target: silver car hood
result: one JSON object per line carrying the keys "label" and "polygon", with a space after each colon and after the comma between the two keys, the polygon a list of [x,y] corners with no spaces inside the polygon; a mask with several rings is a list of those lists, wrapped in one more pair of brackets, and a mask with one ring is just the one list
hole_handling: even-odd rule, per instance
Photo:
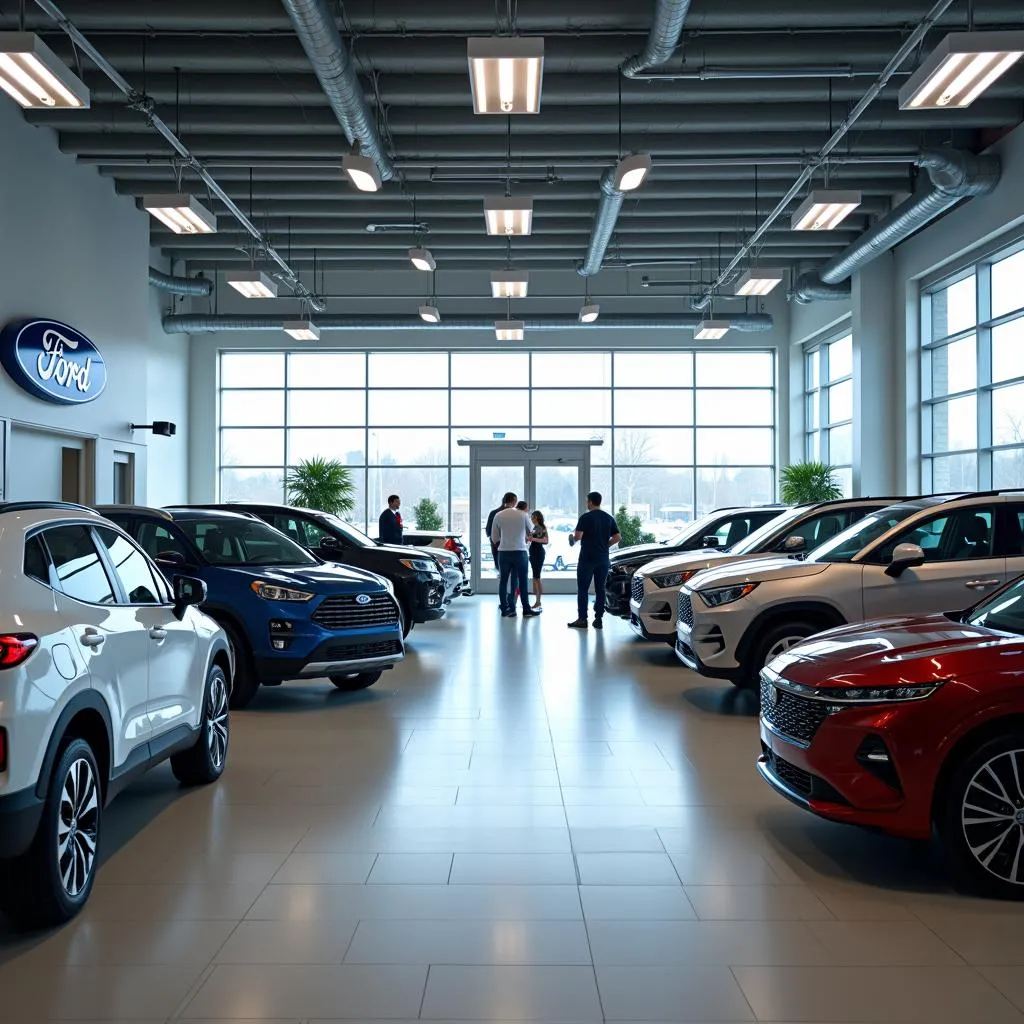
{"label": "silver car hood", "polygon": [[726,566],[742,561],[758,560],[775,557],[772,553],[745,555],[729,554],[728,552],[712,553],[705,551],[675,554],[654,560],[641,566],[637,574],[647,577],[691,570],[699,571],[720,566]]}
{"label": "silver car hood", "polygon": [[831,564],[826,562],[809,562],[793,558],[775,555],[736,561],[706,570],[691,578],[687,585],[690,590],[701,590],[754,581],[760,582],[814,576],[824,572]]}

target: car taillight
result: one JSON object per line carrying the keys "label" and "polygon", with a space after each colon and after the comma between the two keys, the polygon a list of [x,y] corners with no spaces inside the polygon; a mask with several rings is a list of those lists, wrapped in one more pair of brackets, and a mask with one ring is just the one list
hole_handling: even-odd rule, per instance
{"label": "car taillight", "polygon": [[6,771],[7,767],[7,751],[8,749],[6,729],[0,728],[0,773]]}
{"label": "car taillight", "polygon": [[8,634],[0,636],[0,669],[14,667],[24,662],[31,654],[38,645],[38,638],[31,634]]}
{"label": "car taillight", "polygon": [[444,544],[444,548],[454,553],[458,553],[458,547],[456,541],[452,538],[447,538]]}

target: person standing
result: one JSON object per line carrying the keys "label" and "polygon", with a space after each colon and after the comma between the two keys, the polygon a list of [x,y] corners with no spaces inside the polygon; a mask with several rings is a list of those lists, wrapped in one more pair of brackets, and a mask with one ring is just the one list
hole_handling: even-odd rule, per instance
{"label": "person standing", "polygon": [[543,591],[541,578],[542,570],[546,556],[545,549],[549,542],[549,537],[543,513],[536,509],[531,516],[532,528],[530,535],[529,561],[532,572],[534,601],[532,608],[538,612],[542,607],[542,595]]}
{"label": "person standing", "polygon": [[[503,510],[504,505],[499,505],[498,507],[490,511],[486,520],[485,531],[491,550],[495,574],[499,573],[498,545],[491,539],[494,520],[498,513]],[[504,603],[499,589],[499,609],[504,612]]]}
{"label": "person standing", "polygon": [[492,526],[491,541],[498,546],[499,576],[499,598],[502,603],[502,617],[515,617],[515,589],[519,591],[524,617],[535,616],[539,614],[529,607],[527,591],[528,537],[531,527],[529,516],[515,507],[517,498],[514,492],[509,492],[504,496],[503,509],[496,514]]}
{"label": "person standing", "polygon": [[570,628],[588,629],[587,615],[590,583],[595,585],[594,628],[603,629],[603,616],[605,605],[605,584],[610,565],[609,549],[621,539],[618,525],[613,517],[601,509],[602,495],[595,491],[587,495],[587,512],[580,517],[570,543],[580,543],[580,554],[577,570],[577,588],[578,618],[568,624]]}
{"label": "person standing", "polygon": [[400,497],[394,494],[389,496],[387,508],[381,514],[379,518],[379,539],[382,544],[403,545],[403,533],[404,529],[400,512]]}

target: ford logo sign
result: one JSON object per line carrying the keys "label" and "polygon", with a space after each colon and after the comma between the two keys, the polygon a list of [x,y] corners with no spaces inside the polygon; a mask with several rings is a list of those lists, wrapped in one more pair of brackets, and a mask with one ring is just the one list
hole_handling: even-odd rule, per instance
{"label": "ford logo sign", "polygon": [[107,382],[107,373],[104,359],[95,344],[75,328],[60,322],[42,319],[29,319],[12,322],[0,331],[0,361],[10,377],[22,388],[39,399],[63,405],[79,405],[95,400],[103,391]]}
{"label": "ford logo sign", "polygon": [[371,597],[366,594],[358,594],[355,599],[357,604],[362,605],[367,605],[371,603]]}

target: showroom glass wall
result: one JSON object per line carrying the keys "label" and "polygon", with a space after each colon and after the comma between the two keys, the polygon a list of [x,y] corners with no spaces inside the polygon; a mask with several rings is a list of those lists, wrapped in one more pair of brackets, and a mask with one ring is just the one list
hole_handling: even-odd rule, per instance
{"label": "showroom glass wall", "polygon": [[826,341],[814,343],[805,350],[805,458],[809,461],[823,462],[836,467],[835,477],[847,497],[852,495],[853,399],[853,336],[847,332]]}
{"label": "showroom glass wall", "polygon": [[390,493],[400,493],[408,523],[413,505],[426,496],[437,503],[443,520],[453,529],[467,528],[469,496],[468,453],[458,439],[569,440],[600,438],[605,444],[595,449],[592,486],[638,513],[645,522],[666,527],[723,505],[771,502],[775,495],[775,359],[772,350],[639,352],[417,351],[357,352],[320,350],[222,352],[219,370],[219,484],[221,500],[284,500],[284,469],[314,456],[338,459],[351,467],[360,497],[352,521],[375,535],[377,517]]}
{"label": "showroom glass wall", "polygon": [[1024,287],[1024,247],[980,261],[922,294],[922,483],[924,491],[1024,487]]}

